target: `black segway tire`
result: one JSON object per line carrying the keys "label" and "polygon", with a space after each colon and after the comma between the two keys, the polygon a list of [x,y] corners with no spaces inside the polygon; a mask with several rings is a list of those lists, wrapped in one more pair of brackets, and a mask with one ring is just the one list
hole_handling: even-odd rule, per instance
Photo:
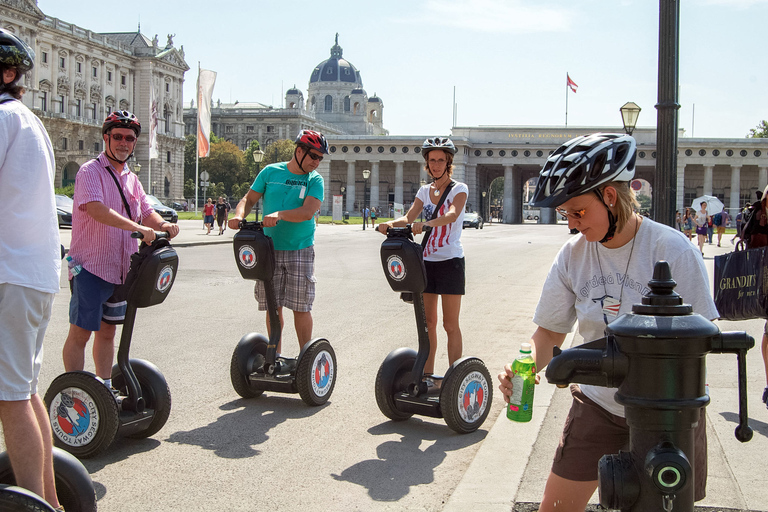
{"label": "black segway tire", "polygon": [[119,429],[119,414],[117,402],[108,388],[92,374],[85,372],[68,372],[54,379],[46,393],[45,398],[53,431],[55,445],[80,458],[91,458],[106,450],[112,443]]}
{"label": "black segway tire", "polygon": [[481,426],[489,414],[492,398],[491,376],[482,360],[472,357],[467,357],[455,362],[449,370],[442,384],[440,395],[440,404],[442,413],[447,425],[457,433],[464,434],[473,432]]}
{"label": "black segway tire", "polygon": [[[169,417],[171,409],[171,393],[165,377],[155,365],[150,362],[139,359],[131,359],[130,364],[139,383],[146,408],[154,410],[154,415],[147,429],[127,436],[131,438],[147,438],[158,432],[165,424]],[[127,396],[128,391],[125,379],[118,365],[114,365],[112,371],[112,386],[119,391],[122,396]]]}
{"label": "black segway tire", "polygon": [[268,341],[263,335],[255,333],[250,333],[242,337],[233,353],[230,366],[230,376],[233,387],[237,394],[243,398],[256,398],[263,394],[263,390],[256,388],[253,383],[249,380],[249,376],[258,368],[264,365],[266,358],[267,345]]}
{"label": "black segway tire", "polygon": [[337,363],[334,350],[326,339],[319,338],[309,342],[310,346],[300,354],[296,372],[296,387],[303,401],[309,406],[319,406],[325,404],[330,397],[334,389],[337,375]]}
{"label": "black segway tire", "polygon": [[394,394],[406,391],[404,385],[415,364],[417,352],[409,348],[400,348],[391,352],[380,365],[375,382],[375,394],[377,403],[381,412],[388,418],[395,421],[404,421],[411,417],[412,413],[403,412],[397,409],[394,399]]}
{"label": "black segway tire", "polygon": [[[83,512],[97,512],[97,501],[93,482],[87,470],[77,458],[64,450],[53,447],[53,460],[55,476],[55,484],[59,501],[66,511]],[[3,451],[0,455],[0,484],[11,485],[16,484],[7,453]],[[0,510],[4,510],[1,505]]]}
{"label": "black segway tire", "polygon": [[45,500],[34,493],[23,488],[15,486],[9,486],[4,484],[0,484],[0,512],[54,512],[54,510]]}

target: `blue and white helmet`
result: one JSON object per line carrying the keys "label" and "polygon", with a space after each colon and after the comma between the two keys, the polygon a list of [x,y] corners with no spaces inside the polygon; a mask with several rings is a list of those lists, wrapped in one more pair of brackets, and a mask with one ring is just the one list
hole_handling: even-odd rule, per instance
{"label": "blue and white helmet", "polygon": [[556,150],[550,155],[540,172],[539,180],[531,202],[532,207],[557,207],[572,198],[597,189],[602,185],[615,181],[630,181],[635,175],[636,142],[633,137],[621,134],[596,133],[571,139]]}

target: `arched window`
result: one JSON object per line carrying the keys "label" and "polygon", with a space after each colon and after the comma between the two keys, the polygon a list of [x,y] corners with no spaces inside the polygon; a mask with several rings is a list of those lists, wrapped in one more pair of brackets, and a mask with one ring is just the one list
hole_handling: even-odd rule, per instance
{"label": "arched window", "polygon": [[350,100],[349,96],[346,96],[344,99],[344,111],[346,112],[350,112],[351,107],[350,106]]}
{"label": "arched window", "polygon": [[167,134],[171,132],[171,114],[169,110],[167,105],[165,106],[164,107],[163,114],[165,126],[165,133],[168,133]]}
{"label": "arched window", "polygon": [[357,115],[359,110],[360,110],[360,104],[361,103],[357,102],[354,105],[353,114],[356,115]]}
{"label": "arched window", "polygon": [[378,112],[375,110],[371,110],[369,114],[369,122],[374,122],[378,116]]}
{"label": "arched window", "polygon": [[326,95],[325,98],[325,112],[332,112],[333,108],[333,100],[331,95]]}

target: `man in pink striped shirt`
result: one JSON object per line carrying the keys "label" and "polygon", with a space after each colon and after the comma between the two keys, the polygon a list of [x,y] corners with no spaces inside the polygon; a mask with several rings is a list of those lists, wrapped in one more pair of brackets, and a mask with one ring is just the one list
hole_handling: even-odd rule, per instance
{"label": "man in pink striped shirt", "polygon": [[82,166],[76,176],[74,199],[72,236],[69,254],[76,272],[71,265],[69,274],[72,297],[70,303],[70,330],[63,349],[63,358],[66,372],[84,370],[85,348],[93,331],[95,333],[93,351],[96,374],[110,388],[116,325],[123,323],[126,305],[119,286],[125,281],[130,266],[130,255],[137,251],[137,241],[130,236],[132,232],[140,232],[145,242],[150,243],[155,240],[154,230],[167,231],[173,239],[180,230],[176,224],[164,221],[150,206],[138,177],[130,171],[125,163],[132,155],[142,128],[138,119],[127,110],[110,113],[103,125],[104,151],[95,159],[89,161]]}

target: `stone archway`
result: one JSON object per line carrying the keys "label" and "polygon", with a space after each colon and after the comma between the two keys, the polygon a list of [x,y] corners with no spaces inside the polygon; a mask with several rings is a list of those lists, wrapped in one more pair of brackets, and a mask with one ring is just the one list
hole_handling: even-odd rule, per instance
{"label": "stone archway", "polygon": [[61,187],[66,187],[70,185],[75,183],[75,177],[81,165],[71,161],[66,164],[62,170],[61,179]]}

